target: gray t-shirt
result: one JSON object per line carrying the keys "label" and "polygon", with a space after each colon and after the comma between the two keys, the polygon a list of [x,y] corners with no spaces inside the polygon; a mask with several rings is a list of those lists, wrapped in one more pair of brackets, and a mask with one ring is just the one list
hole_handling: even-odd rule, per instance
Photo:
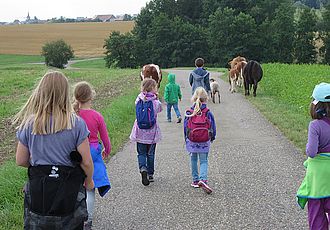
{"label": "gray t-shirt", "polygon": [[73,165],[70,159],[70,153],[74,150],[88,137],[89,133],[88,129],[84,121],[80,117],[76,117],[75,123],[74,127],[70,130],[65,130],[58,132],[54,134],[42,135],[36,135],[32,134],[32,125],[24,129],[19,130],[16,135],[18,139],[22,144],[28,148],[30,155],[30,163],[32,166],[41,165],[56,165],[73,166]]}

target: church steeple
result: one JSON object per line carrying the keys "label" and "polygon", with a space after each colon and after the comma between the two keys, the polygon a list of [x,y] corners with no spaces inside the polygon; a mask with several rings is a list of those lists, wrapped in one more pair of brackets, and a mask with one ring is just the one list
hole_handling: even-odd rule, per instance
{"label": "church steeple", "polygon": [[26,19],[26,21],[30,21],[30,20],[29,11]]}

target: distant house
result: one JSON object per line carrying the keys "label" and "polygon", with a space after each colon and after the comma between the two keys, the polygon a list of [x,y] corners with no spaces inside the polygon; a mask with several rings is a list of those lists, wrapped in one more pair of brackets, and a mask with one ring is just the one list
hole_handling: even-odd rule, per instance
{"label": "distant house", "polygon": [[87,18],[85,17],[77,17],[76,20],[78,22],[86,21]]}
{"label": "distant house", "polygon": [[137,18],[138,14],[133,14],[132,17],[133,20]]}
{"label": "distant house", "polygon": [[129,14],[125,14],[123,15],[117,15],[115,21],[132,21],[133,20],[131,15]]}
{"label": "distant house", "polygon": [[115,21],[116,17],[114,15],[110,14],[108,15],[97,15],[92,19],[96,21],[106,22],[110,22]]}
{"label": "distant house", "polygon": [[21,24],[21,22],[17,19],[15,20],[14,20],[12,24],[17,25],[17,24]]}
{"label": "distant house", "polygon": [[115,19],[115,21],[124,21],[124,16],[126,15],[117,15]]}

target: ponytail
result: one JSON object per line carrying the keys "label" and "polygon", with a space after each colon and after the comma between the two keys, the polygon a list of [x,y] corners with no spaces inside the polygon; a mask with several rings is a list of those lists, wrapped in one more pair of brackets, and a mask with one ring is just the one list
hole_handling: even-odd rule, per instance
{"label": "ponytail", "polygon": [[195,91],[193,96],[192,99],[191,99],[195,106],[194,107],[193,113],[189,115],[186,114],[187,117],[191,117],[196,115],[200,113],[201,113],[201,111],[202,103],[203,103],[207,102],[208,98],[208,97],[207,93],[203,87],[197,87]]}
{"label": "ponytail", "polygon": [[75,98],[73,101],[73,104],[72,104],[74,112],[78,115],[79,115],[79,111],[80,111],[79,107],[79,103]]}

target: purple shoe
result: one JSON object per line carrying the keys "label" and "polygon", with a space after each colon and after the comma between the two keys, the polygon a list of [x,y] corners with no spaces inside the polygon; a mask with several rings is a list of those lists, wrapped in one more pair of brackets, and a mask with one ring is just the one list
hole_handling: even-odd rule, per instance
{"label": "purple shoe", "polygon": [[191,184],[191,186],[195,188],[199,188],[201,186],[198,185],[199,181],[193,181]]}
{"label": "purple shoe", "polygon": [[207,181],[202,181],[202,180],[198,182],[199,187],[201,187],[204,191],[205,193],[210,194],[211,194],[213,190],[207,185]]}

